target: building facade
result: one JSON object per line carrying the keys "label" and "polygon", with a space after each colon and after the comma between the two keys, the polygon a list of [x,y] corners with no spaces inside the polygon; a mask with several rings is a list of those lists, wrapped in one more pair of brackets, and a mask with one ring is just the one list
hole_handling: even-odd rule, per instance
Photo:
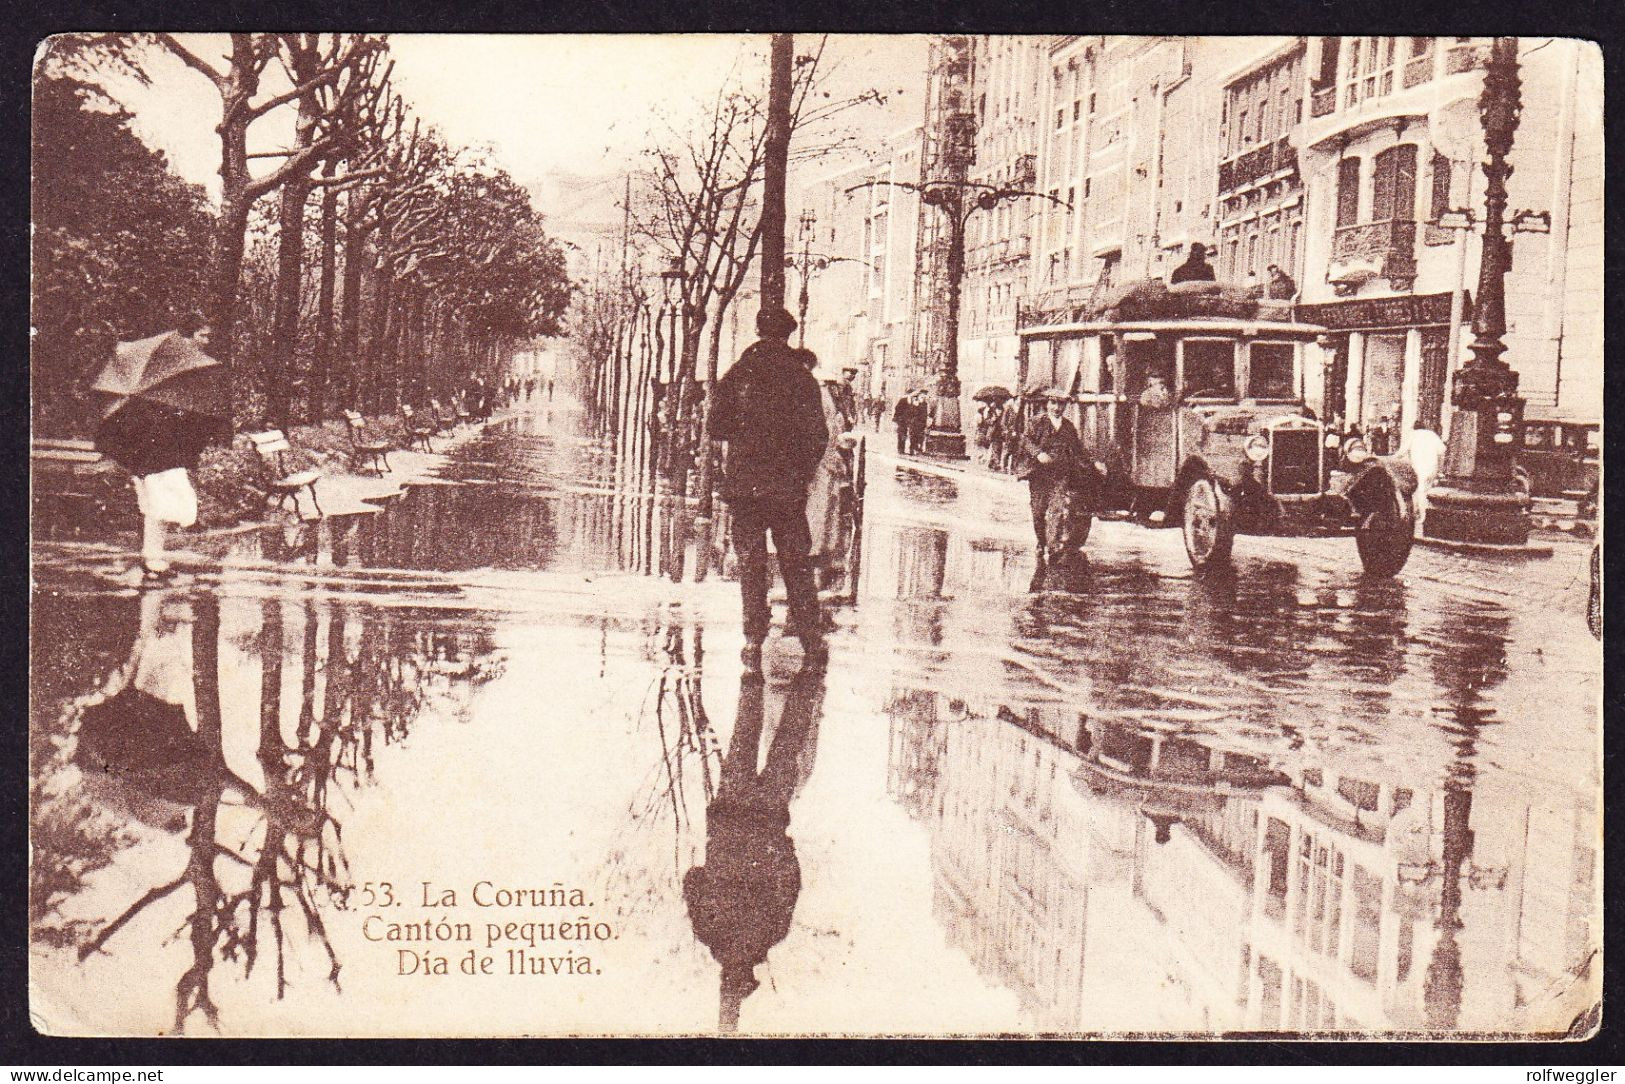
{"label": "building facade", "polygon": [[852,364],[860,370],[858,385],[869,396],[889,400],[929,380],[929,373],[911,354],[916,309],[914,268],[919,204],[918,194],[904,186],[918,182],[920,174],[920,127],[916,125],[894,133],[871,159],[818,176],[799,192],[787,222],[796,233],[787,238],[787,288],[792,302],[798,305],[803,280],[808,284],[805,343],[833,368]]}
{"label": "building facade", "polygon": [[[1015,321],[1016,302],[1024,295],[1030,267],[1033,224],[1042,216],[1038,199],[1017,196],[971,214],[967,224],[959,361],[961,378],[969,394],[991,384],[1013,389],[1017,376],[1018,342]],[[972,105],[976,121],[974,152],[967,180],[997,189],[1034,191],[1037,181],[1036,139],[1039,122],[1038,101],[1050,46],[1042,37],[987,36],[971,39],[975,92]]]}
{"label": "building facade", "polygon": [[[972,180],[1001,186],[1027,180],[1044,196],[971,216],[958,352],[967,399],[979,383],[1007,377],[1005,327],[1017,309],[1099,304],[1127,282],[1165,278],[1198,242],[1208,250],[1219,280],[1294,300],[1301,320],[1326,325],[1321,370],[1310,381],[1321,416],[1359,425],[1389,450],[1416,424],[1447,432],[1451,372],[1467,357],[1482,238],[1455,210],[1483,218],[1482,132],[1477,108],[1490,39],[1401,37],[1317,38],[1151,38],[1060,36],[975,39],[966,73],[974,123]],[[1524,118],[1510,151],[1509,218],[1527,210],[1511,238],[1513,264],[1507,279],[1507,360],[1519,374],[1528,417],[1596,421],[1601,411],[1602,189],[1601,55],[1582,41],[1530,39],[1519,43]],[[1053,359],[1040,378],[1078,371],[1064,359]]]}

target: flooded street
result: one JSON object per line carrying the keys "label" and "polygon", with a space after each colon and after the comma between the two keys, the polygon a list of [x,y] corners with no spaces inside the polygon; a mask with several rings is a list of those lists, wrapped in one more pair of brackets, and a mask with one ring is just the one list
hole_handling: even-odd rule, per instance
{"label": "flooded street", "polygon": [[901,464],[872,449],[857,603],[833,605],[828,670],[798,672],[795,652],[770,646],[766,684],[741,680],[739,592],[727,575],[670,576],[686,522],[641,493],[611,456],[544,411],[497,425],[456,452],[441,483],[413,488],[378,513],[187,538],[189,574],[171,587],[139,593],[122,585],[131,540],[36,537],[32,617],[33,1011],[47,1032],[294,1035],[539,1034],[1201,1034],[1244,1031],[1562,1032],[1601,995],[1600,647],[1585,628],[1585,548],[1561,545],[1533,579],[1421,548],[1396,580],[1363,578],[1349,540],[1238,539],[1233,571],[1193,576],[1178,531],[1096,523],[1083,569],[1037,581],[1025,490],[1007,479]]}

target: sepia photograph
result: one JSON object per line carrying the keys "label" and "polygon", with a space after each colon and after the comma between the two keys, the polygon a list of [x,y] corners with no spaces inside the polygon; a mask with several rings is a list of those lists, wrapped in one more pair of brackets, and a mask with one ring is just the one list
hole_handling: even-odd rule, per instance
{"label": "sepia photograph", "polygon": [[1575,1042],[1599,1033],[1603,1005],[1602,466],[1604,259],[1603,50],[1562,37],[705,34],[543,35],[157,31],[57,34],[39,43],[32,68],[27,1014],[41,1036],[252,1038],[733,1037]]}

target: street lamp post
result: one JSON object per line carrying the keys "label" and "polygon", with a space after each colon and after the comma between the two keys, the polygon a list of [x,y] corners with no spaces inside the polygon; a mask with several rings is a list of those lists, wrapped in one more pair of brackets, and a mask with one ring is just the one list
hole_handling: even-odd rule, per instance
{"label": "street lamp post", "polygon": [[879,185],[899,187],[918,192],[923,203],[937,208],[947,216],[949,232],[946,260],[947,291],[945,320],[946,334],[943,361],[937,384],[938,399],[924,448],[926,454],[951,459],[968,459],[961,417],[958,342],[959,312],[965,266],[965,233],[970,216],[978,210],[991,210],[1004,201],[1020,198],[1044,198],[1071,211],[1070,203],[1044,193],[967,181],[941,180],[918,183],[885,181],[869,181],[848,189],[847,193]]}
{"label": "street lamp post", "polygon": [[[1451,398],[1454,411],[1440,485],[1429,493],[1423,536],[1443,542],[1520,547],[1528,542],[1528,497],[1516,480],[1514,469],[1524,403],[1517,394],[1518,376],[1504,359],[1505,311],[1504,281],[1512,257],[1504,221],[1507,202],[1506,180],[1513,169],[1508,161],[1521,107],[1516,38],[1502,37],[1494,40],[1478,104],[1487,151],[1483,167],[1486,179],[1484,234],[1473,322],[1472,356],[1455,375]],[[1515,221],[1536,218],[1523,213]]]}
{"label": "street lamp post", "polygon": [[[816,226],[816,215],[810,209],[802,212],[799,222],[802,245],[800,268],[801,276],[798,311],[798,347],[804,347],[806,334],[806,317],[809,301],[808,279],[810,274],[808,262],[810,242]],[[786,264],[793,262],[787,257]]]}
{"label": "street lamp post", "polygon": [[810,282],[813,276],[826,270],[838,263],[856,263],[874,269],[869,261],[854,257],[831,256],[810,251],[804,243],[802,252],[797,256],[786,256],[786,266],[795,268],[800,276],[800,288],[798,300],[798,327],[799,335],[798,346],[804,346],[810,298]]}

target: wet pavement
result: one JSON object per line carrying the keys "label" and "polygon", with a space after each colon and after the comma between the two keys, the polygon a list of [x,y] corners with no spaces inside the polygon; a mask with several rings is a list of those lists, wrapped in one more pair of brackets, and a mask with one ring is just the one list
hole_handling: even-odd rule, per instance
{"label": "wet pavement", "polygon": [[39,1026],[56,1033],[277,1035],[713,1034],[1203,1034],[1240,1031],[1521,1033],[1566,1031],[1600,996],[1600,647],[1585,628],[1585,547],[1570,546],[1527,572],[1420,551],[1397,580],[1362,578],[1350,541],[1239,539],[1233,571],[1194,577],[1176,531],[1097,523],[1084,566],[1036,580],[1024,492],[1004,481],[871,459],[857,604],[834,605],[828,671],[801,673],[792,648],[770,648],[767,684],[740,680],[738,593],[722,568],[695,584],[687,511],[637,490],[641,471],[540,413],[493,428],[455,452],[442,483],[415,487],[376,513],[193,537],[184,580],[144,594],[124,586],[133,540],[36,537],[32,639],[32,1007]]}

